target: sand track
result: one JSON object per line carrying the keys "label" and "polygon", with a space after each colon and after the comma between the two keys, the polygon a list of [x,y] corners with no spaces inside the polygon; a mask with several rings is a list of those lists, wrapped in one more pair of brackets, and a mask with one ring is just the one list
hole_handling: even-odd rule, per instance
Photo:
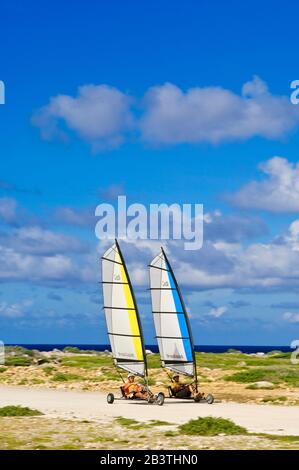
{"label": "sand track", "polygon": [[141,421],[156,419],[167,421],[173,423],[182,423],[200,416],[210,416],[228,418],[252,432],[286,435],[299,435],[299,406],[282,406],[230,403],[197,404],[192,401],[188,402],[179,402],[167,399],[163,407],[148,404],[141,402],[133,402],[117,401],[112,405],[107,404],[105,394],[94,392],[80,392],[16,386],[6,386],[0,385],[0,406],[13,405],[22,405],[38,409],[50,417],[58,417],[66,419],[75,418],[108,422],[118,416],[132,418]]}

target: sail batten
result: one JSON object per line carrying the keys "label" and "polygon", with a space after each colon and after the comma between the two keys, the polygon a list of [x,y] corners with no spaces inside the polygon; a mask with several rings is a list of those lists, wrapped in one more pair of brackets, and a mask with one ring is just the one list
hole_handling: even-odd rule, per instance
{"label": "sail batten", "polygon": [[162,366],[173,371],[192,377],[196,375],[196,368],[194,348],[190,326],[185,306],[176,280],[166,255],[163,250],[154,258],[150,265],[150,285],[152,304],[152,309],[159,351],[161,358]]}
{"label": "sail batten", "polygon": [[128,371],[143,377],[147,374],[147,368],[144,344],[138,311],[133,291],[127,270],[118,244],[117,242],[105,252],[102,258],[102,283],[105,315],[109,339],[111,346],[114,361],[117,366]]}

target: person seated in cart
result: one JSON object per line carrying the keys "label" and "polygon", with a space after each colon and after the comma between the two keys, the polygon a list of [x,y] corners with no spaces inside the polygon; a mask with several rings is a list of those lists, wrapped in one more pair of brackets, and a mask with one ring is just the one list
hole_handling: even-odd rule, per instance
{"label": "person seated in cart", "polygon": [[196,388],[194,384],[187,384],[183,383],[180,381],[180,377],[178,373],[174,373],[172,377],[172,383],[170,387],[169,388],[171,395],[175,397],[176,398],[189,398],[193,397],[194,399],[199,400],[204,396],[200,393],[196,391]]}
{"label": "person seated in cart", "polygon": [[127,380],[121,388],[124,395],[128,398],[137,398],[145,400],[149,400],[150,396],[147,389],[141,384],[139,384],[135,383],[135,375],[131,373],[129,373],[127,377]]}

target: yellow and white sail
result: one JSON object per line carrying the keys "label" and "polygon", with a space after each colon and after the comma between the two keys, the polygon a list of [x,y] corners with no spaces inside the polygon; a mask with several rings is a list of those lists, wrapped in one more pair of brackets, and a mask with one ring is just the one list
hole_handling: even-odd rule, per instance
{"label": "yellow and white sail", "polygon": [[102,258],[102,279],[104,306],[107,328],[113,356],[116,365],[128,371],[144,377],[147,373],[146,357],[139,315],[134,295],[128,273],[117,240],[104,254]]}

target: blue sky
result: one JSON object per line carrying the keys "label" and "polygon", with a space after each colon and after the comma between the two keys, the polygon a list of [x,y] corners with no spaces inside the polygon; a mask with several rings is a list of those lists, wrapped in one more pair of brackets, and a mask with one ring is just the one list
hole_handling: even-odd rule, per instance
{"label": "blue sky", "polygon": [[[203,203],[205,213],[204,247],[192,255],[173,242],[165,243],[186,299],[197,344],[288,344],[299,335],[299,168],[298,163],[299,107],[290,103],[290,82],[298,78],[296,55],[298,5],[288,9],[283,2],[236,2],[175,1],[43,2],[5,0],[1,3],[0,58],[0,78],[6,85],[6,104],[0,107],[0,145],[1,161],[0,196],[0,338],[7,342],[79,342],[92,343],[107,342],[101,307],[99,257],[106,245],[96,240],[94,209],[101,202],[114,202],[118,194],[126,194],[129,202],[152,203]],[[155,246],[122,242],[123,251],[128,263],[142,314],[147,343],[152,343],[154,335],[150,313],[146,266],[154,254]]]}

